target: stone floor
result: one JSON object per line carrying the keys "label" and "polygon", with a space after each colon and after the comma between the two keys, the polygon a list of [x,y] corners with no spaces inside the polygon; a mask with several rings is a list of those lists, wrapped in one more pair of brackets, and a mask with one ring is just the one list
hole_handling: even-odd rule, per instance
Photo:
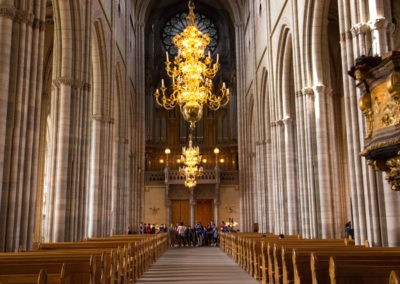
{"label": "stone floor", "polygon": [[261,282],[254,279],[218,248],[214,247],[186,247],[182,248],[170,248],[164,254],[136,283],[185,283],[198,284],[203,283],[207,284],[238,283],[259,284]]}

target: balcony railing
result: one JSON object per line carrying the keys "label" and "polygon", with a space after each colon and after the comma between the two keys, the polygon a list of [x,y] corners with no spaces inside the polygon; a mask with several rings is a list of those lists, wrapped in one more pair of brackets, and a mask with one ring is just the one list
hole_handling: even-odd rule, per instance
{"label": "balcony railing", "polygon": [[[147,171],[145,174],[145,185],[165,185],[166,183],[171,184],[184,184],[184,177],[180,175],[178,170],[168,170],[168,179],[166,179],[165,173],[161,171]],[[222,185],[237,185],[239,181],[238,178],[238,171],[221,171],[220,176],[219,183]],[[216,184],[218,181],[215,170],[205,170],[201,176],[197,178],[197,184]]]}

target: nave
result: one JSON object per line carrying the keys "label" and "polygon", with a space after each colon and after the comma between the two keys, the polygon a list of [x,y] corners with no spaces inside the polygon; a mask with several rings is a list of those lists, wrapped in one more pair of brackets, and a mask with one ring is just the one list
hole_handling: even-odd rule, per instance
{"label": "nave", "polygon": [[192,284],[201,283],[213,284],[222,283],[244,284],[261,283],[253,278],[241,268],[230,258],[218,248],[214,247],[185,247],[183,248],[169,248],[151,267],[148,271],[144,273],[137,283],[194,283]]}

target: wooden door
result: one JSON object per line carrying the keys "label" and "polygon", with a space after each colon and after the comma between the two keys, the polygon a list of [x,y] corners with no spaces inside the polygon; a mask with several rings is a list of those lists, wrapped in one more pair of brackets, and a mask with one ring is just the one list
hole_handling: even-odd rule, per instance
{"label": "wooden door", "polygon": [[214,215],[213,200],[211,199],[207,199],[203,200],[197,200],[196,209],[196,216],[195,221],[196,223],[201,222],[203,226],[207,226],[210,221],[214,221]]}
{"label": "wooden door", "polygon": [[189,200],[171,200],[171,206],[172,218],[171,220],[174,225],[178,223],[182,222],[186,225],[190,225],[190,215],[189,204]]}

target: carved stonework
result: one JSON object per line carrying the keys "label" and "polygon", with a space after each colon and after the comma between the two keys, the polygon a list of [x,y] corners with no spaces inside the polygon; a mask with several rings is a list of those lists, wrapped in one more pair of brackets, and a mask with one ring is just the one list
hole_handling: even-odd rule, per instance
{"label": "carved stonework", "polygon": [[388,23],[388,21],[384,18],[378,18],[369,22],[369,27],[370,25],[371,30],[376,30],[385,29],[387,27]]}
{"label": "carved stonework", "polygon": [[53,80],[53,86],[54,86],[60,89],[61,85],[69,86],[74,89],[81,89],[84,91],[89,92],[91,88],[91,85],[88,83],[74,78],[68,77],[60,77],[58,78]]}
{"label": "carved stonework", "polygon": [[11,6],[0,6],[0,17],[8,18],[9,19],[14,20],[14,19],[16,15],[17,9],[15,7]]}
{"label": "carved stonework", "polygon": [[[357,87],[363,92],[359,102],[360,109],[364,115],[365,121],[365,148],[359,153],[367,158],[369,164],[374,170],[387,172],[387,179],[391,185],[392,190],[400,190],[400,159],[399,155],[400,143],[400,72],[398,71],[400,67],[400,51],[393,51],[382,57],[363,57],[357,60],[356,64],[349,73],[354,78],[358,81]],[[377,27],[378,28],[385,23],[381,21],[376,21]]]}

